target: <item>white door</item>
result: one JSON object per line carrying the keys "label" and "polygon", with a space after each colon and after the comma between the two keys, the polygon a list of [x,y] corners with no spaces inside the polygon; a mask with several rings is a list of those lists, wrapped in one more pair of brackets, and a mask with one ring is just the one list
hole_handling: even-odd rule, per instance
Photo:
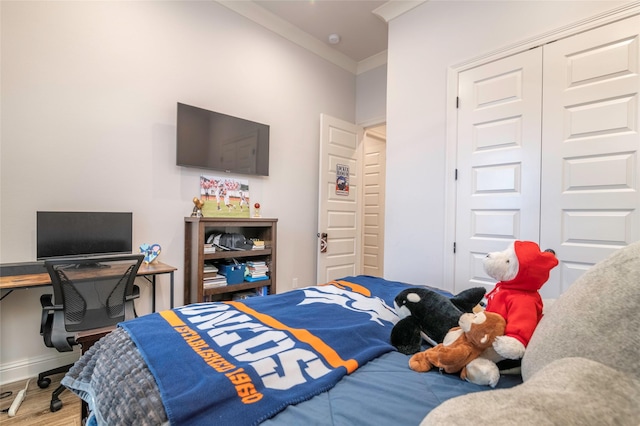
{"label": "white door", "polygon": [[542,187],[543,185],[541,244],[554,248],[560,261],[542,292],[547,297],[556,297],[589,267],[615,250],[640,239],[640,167],[639,160],[640,136],[638,132],[640,123],[640,17],[636,16],[558,41],[544,47],[544,78]]}
{"label": "white door", "polygon": [[322,114],[321,118],[319,166],[319,197],[318,230],[319,243],[317,263],[317,283],[324,283],[331,280],[361,273],[360,245],[362,204],[360,183],[361,177],[362,140],[363,128],[333,117]]}
{"label": "white door", "polygon": [[364,210],[362,236],[362,273],[371,276],[383,277],[384,249],[384,226],[386,151],[386,125],[373,128],[366,129],[364,138],[363,171],[363,206]]}
{"label": "white door", "polygon": [[455,292],[478,286],[492,287],[496,282],[484,273],[482,261],[487,252],[504,250],[513,239],[539,240],[540,198],[541,101],[542,49],[536,48],[459,74],[459,89],[456,204]]}

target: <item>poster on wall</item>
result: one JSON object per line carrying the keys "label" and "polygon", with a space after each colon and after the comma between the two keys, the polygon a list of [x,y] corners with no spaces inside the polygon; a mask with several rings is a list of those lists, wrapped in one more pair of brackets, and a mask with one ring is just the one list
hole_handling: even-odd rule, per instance
{"label": "poster on wall", "polygon": [[336,194],[340,195],[349,196],[349,165],[336,164]]}
{"label": "poster on wall", "polygon": [[226,177],[208,176],[200,176],[200,195],[203,202],[202,213],[204,217],[229,217],[248,218],[250,215],[249,192],[249,184],[248,180],[238,179]]}

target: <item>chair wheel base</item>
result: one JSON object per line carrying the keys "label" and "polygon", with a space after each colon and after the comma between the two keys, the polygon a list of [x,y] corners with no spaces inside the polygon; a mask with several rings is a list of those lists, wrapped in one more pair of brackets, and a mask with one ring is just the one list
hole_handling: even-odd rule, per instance
{"label": "chair wheel base", "polygon": [[52,399],[50,405],[50,411],[53,412],[59,411],[62,408],[63,404],[61,400],[57,399]]}
{"label": "chair wheel base", "polygon": [[37,383],[40,388],[43,389],[47,388],[50,384],[51,383],[51,379],[49,378],[44,378],[40,380],[39,379]]}

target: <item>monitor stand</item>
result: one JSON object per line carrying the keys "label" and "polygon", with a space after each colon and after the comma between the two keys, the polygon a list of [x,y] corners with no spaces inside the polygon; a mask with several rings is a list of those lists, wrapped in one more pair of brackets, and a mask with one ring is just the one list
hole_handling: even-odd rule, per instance
{"label": "monitor stand", "polygon": [[68,266],[61,269],[104,269],[112,267],[98,262],[97,262],[95,263],[90,263],[71,265]]}

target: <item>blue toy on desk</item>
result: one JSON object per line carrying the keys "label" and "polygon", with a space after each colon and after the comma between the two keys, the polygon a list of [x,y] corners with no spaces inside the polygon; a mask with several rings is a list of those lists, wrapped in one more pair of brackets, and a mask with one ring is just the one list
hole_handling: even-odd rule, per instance
{"label": "blue toy on desk", "polygon": [[158,257],[161,252],[161,246],[158,244],[149,244],[145,243],[140,246],[140,252],[146,255],[145,256],[143,261],[147,264],[152,263]]}

